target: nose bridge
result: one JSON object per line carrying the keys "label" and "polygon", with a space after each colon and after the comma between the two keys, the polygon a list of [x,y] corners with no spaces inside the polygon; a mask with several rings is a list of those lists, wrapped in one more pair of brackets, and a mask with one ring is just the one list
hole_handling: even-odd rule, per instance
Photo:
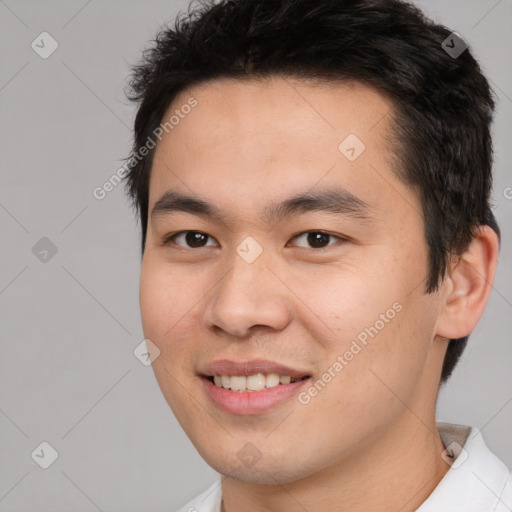
{"label": "nose bridge", "polygon": [[272,273],[267,269],[268,259],[262,251],[256,255],[254,241],[247,240],[238,246],[237,253],[230,259],[230,269],[220,281],[211,295],[204,316],[204,321],[207,327],[217,326],[230,333],[237,336],[246,336],[249,329],[255,325],[263,325],[278,330],[284,328],[289,320],[290,314],[285,296],[286,291]]}
{"label": "nose bridge", "polygon": [[267,266],[271,261],[267,246],[264,250],[262,239],[258,236],[259,242],[253,236],[246,236],[234,249],[231,255],[227,257],[230,269],[224,280],[224,288],[229,292],[231,287],[233,292],[237,294],[245,290],[249,292],[244,295],[252,294],[254,299],[254,294],[258,292],[258,280],[263,286],[267,280],[269,272]]}

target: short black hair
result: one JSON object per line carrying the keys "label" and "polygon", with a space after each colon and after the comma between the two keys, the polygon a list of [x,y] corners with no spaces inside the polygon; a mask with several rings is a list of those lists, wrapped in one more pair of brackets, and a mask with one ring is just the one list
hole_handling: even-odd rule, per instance
{"label": "short black hair", "polygon": [[[150,150],[145,158],[135,158],[159,126],[168,107],[177,94],[189,87],[219,78],[256,80],[274,76],[292,77],[321,82],[359,82],[370,86],[391,100],[394,108],[391,120],[394,136],[393,153],[397,163],[393,171],[417,193],[421,201],[428,248],[429,273],[425,288],[426,294],[435,291],[446,274],[451,256],[465,252],[479,225],[490,225],[499,234],[499,229],[489,204],[492,184],[492,143],[490,131],[495,105],[489,84],[466,43],[446,27],[429,20],[414,4],[399,0],[222,0],[189,4],[187,13],[179,12],[173,26],[164,26],[157,34],[152,45],[144,51],[141,62],[132,67],[127,95],[138,107],[134,128],[134,143],[128,162],[126,188],[141,221],[143,255],[147,230],[150,175],[154,151]],[[449,342],[441,374],[441,385],[449,378],[467,343],[468,336]],[[456,45],[463,50],[459,56],[448,50]]]}

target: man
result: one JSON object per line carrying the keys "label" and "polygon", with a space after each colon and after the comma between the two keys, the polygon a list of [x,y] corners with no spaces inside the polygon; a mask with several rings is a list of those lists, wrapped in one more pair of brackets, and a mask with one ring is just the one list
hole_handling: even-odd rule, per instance
{"label": "man", "polygon": [[428,20],[412,5],[396,0],[233,0],[201,5],[162,33],[133,72],[131,100],[139,102],[127,189],[141,217],[143,255],[140,290],[142,324],[159,386],[183,429],[206,462],[223,476],[181,511],[220,512],[271,511],[503,511],[512,509],[512,480],[508,468],[486,447],[479,429],[435,422],[435,409],[440,385],[447,381],[487,303],[496,271],[500,234],[490,209],[492,144],[489,131],[494,105],[487,81],[462,38]]}

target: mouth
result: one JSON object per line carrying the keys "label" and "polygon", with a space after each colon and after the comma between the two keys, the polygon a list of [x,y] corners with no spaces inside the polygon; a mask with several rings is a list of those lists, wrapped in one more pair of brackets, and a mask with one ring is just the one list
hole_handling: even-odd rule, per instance
{"label": "mouth", "polygon": [[204,391],[214,406],[227,413],[237,415],[257,415],[266,413],[291,400],[312,377],[311,373],[293,368],[289,366],[261,359],[255,359],[248,361],[234,361],[224,359],[214,361],[202,369],[198,375],[203,384]]}
{"label": "mouth", "polygon": [[270,373],[266,374],[258,373],[249,376],[239,375],[213,375],[204,377],[217,387],[237,392],[256,392],[275,387],[289,384],[304,380],[309,379],[310,375],[305,375],[301,377],[293,377],[289,375],[280,375],[276,373]]}

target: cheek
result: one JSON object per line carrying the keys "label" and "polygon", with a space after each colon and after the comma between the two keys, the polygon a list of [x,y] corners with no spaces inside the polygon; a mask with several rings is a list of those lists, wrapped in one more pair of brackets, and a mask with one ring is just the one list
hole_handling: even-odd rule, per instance
{"label": "cheek", "polygon": [[191,386],[189,381],[193,378],[188,369],[194,347],[190,340],[191,322],[196,322],[193,305],[197,302],[189,291],[193,283],[185,279],[182,272],[172,272],[148,253],[144,258],[140,277],[139,300],[144,337],[151,340],[160,350],[160,355],[151,363],[154,373],[163,395],[179,422],[187,431],[191,427],[185,423],[189,409],[195,414],[200,414],[193,403],[187,403],[188,395],[183,393],[183,386]]}
{"label": "cheek", "polygon": [[413,294],[403,275],[394,274],[390,266],[386,273],[346,274],[338,273],[327,279],[312,280],[296,289],[299,296],[307,297],[307,306],[315,315],[308,314],[312,321],[305,327],[314,334],[314,338],[323,348],[323,372],[330,370],[337,375],[328,386],[331,391],[322,394],[317,403],[321,407],[324,399],[326,409],[332,401],[371,418],[373,406],[378,408],[387,403],[386,397],[393,401],[393,396],[384,383],[396,390],[412,389],[411,384],[420,377],[429,349],[435,320],[428,305],[428,299],[419,288]]}
{"label": "cheek", "polygon": [[[331,272],[305,279],[302,277],[294,282],[294,291],[299,298],[303,298],[304,305],[311,311],[306,315],[301,315],[302,319],[312,317],[312,323],[306,327],[315,330],[316,338],[329,351],[343,352],[360,333],[364,336],[365,329],[369,328],[378,322],[379,332],[384,326],[379,316],[385,314],[393,305],[400,294],[396,286],[391,285],[378,278],[378,273],[368,268],[363,271],[348,271],[344,268],[336,268]],[[393,309],[388,316],[396,316]]]}
{"label": "cheek", "polygon": [[142,323],[145,337],[150,339],[160,347],[165,322],[162,320],[167,316],[167,312],[171,310],[172,298],[167,291],[168,289],[168,279],[152,265],[151,261],[145,256],[142,266],[139,293],[139,298]]}
{"label": "cheek", "polygon": [[[319,406],[327,412],[334,402],[339,412],[339,418],[342,422],[344,415],[363,424],[379,421],[386,422],[404,412],[404,404],[413,404],[421,382],[425,378],[433,334],[435,320],[425,307],[426,301],[413,300],[404,295],[392,295],[389,303],[382,308],[373,309],[370,316],[360,314],[356,311],[352,312],[354,320],[349,322],[346,331],[340,330],[339,342],[330,346],[329,367],[338,359],[338,355],[342,356],[342,368],[319,401]],[[397,301],[391,302],[397,297]]]}
{"label": "cheek", "polygon": [[198,301],[194,293],[194,279],[176,269],[172,271],[169,266],[162,265],[149,255],[144,260],[142,265],[139,292],[139,298],[142,324],[145,337],[151,339],[164,354],[177,350],[177,342],[183,338],[183,329],[190,326],[195,311],[194,306]]}

